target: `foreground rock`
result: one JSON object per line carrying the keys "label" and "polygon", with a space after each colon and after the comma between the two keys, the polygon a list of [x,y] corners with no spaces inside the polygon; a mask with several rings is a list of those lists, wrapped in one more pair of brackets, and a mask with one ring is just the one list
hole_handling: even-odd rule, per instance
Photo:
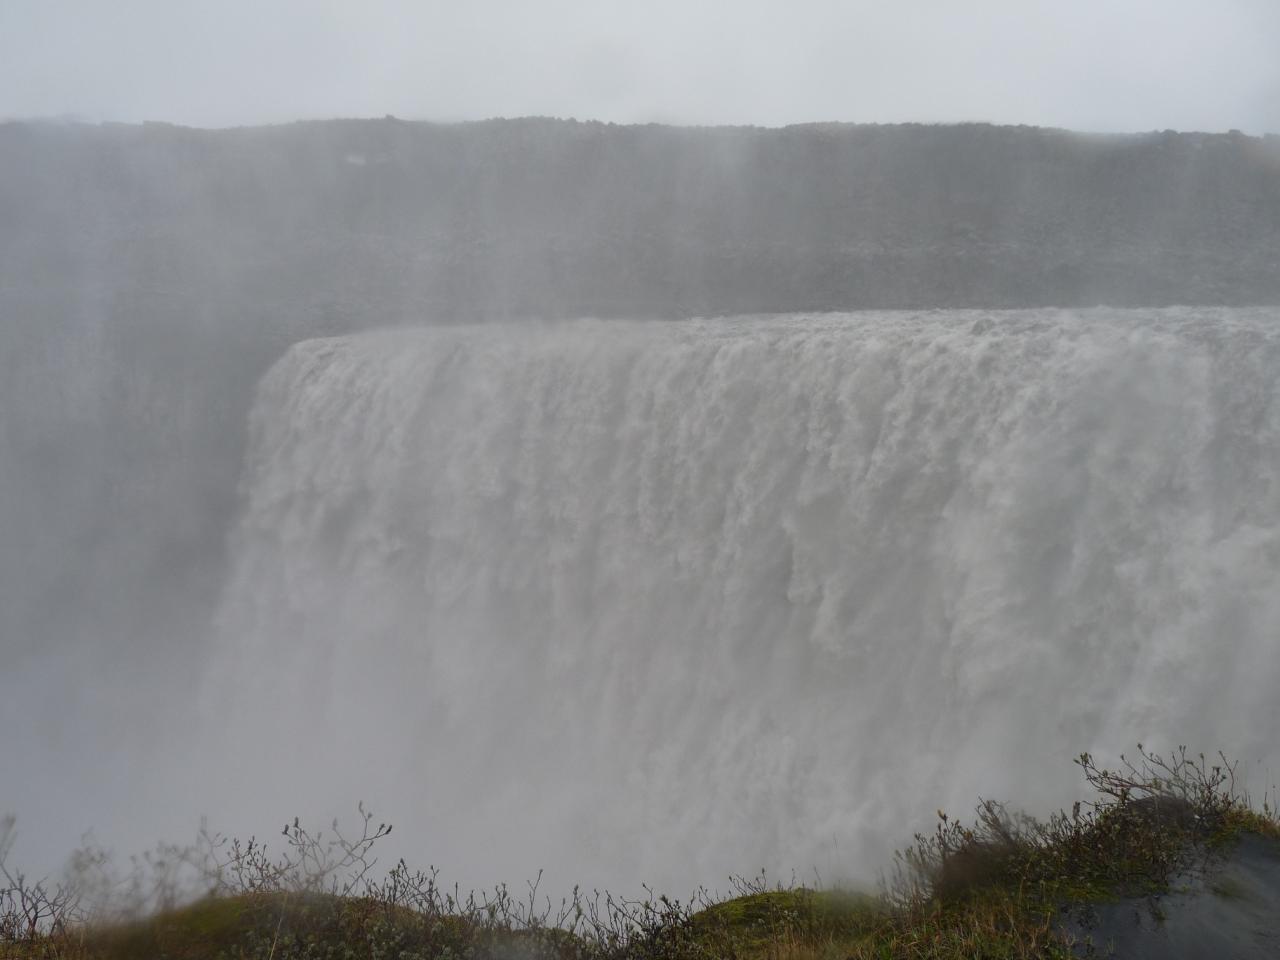
{"label": "foreground rock", "polygon": [[1245,832],[1226,853],[1211,858],[1174,879],[1167,893],[1131,898],[1095,905],[1067,925],[1067,933],[1076,939],[1075,949],[1077,956],[1112,956],[1126,960],[1169,960],[1200,958],[1247,960],[1273,960],[1280,955],[1280,839]]}

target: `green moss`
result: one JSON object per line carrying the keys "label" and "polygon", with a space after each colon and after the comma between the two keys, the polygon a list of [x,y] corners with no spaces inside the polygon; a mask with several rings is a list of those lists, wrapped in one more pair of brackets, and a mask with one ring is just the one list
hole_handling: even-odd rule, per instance
{"label": "green moss", "polygon": [[770,933],[785,930],[840,930],[860,927],[881,914],[883,908],[878,898],[869,895],[842,891],[815,891],[804,888],[754,893],[721,902],[705,909],[694,916],[693,921],[697,926],[747,933],[755,932]]}
{"label": "green moss", "polygon": [[1241,804],[1233,807],[1226,815],[1222,828],[1214,837],[1220,842],[1233,842],[1243,833],[1250,832],[1274,839],[1280,840],[1280,818],[1270,806],[1261,811],[1255,810],[1245,805]]}
{"label": "green moss", "polygon": [[147,920],[89,932],[87,939],[95,953],[107,960],[163,956],[181,960],[202,960],[214,957],[243,938],[247,931],[268,924],[272,915],[278,917],[289,909],[284,895],[270,895],[227,897],[208,897],[188,906],[159,914]]}
{"label": "green moss", "polygon": [[6,953],[0,945],[0,960],[20,960],[47,956],[67,960],[224,960],[265,957],[475,957],[505,955],[532,958],[583,957],[582,941],[565,930],[516,930],[482,923],[458,915],[428,915],[366,897],[344,898],[319,894],[261,893],[230,897],[210,897],[144,921],[87,931],[75,951]]}
{"label": "green moss", "polygon": [[797,887],[793,889],[754,892],[709,906],[693,916],[689,922],[695,951],[707,956],[775,956],[784,945],[788,951],[833,947],[869,937],[888,915],[881,898],[848,891],[817,891]]}

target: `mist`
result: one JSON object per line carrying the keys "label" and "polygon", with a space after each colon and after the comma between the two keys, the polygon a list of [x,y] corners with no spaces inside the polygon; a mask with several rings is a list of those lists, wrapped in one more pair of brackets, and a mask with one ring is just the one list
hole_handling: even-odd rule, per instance
{"label": "mist", "polygon": [[109,15],[95,5],[13,4],[0,11],[0,117],[0,144],[0,725],[7,732],[0,811],[18,814],[21,858],[52,870],[87,829],[122,853],[190,835],[201,817],[238,835],[269,834],[296,814],[323,823],[364,803],[396,826],[395,852],[466,884],[519,883],[546,868],[549,883],[687,889],[757,872],[868,880],[934,811],[994,795],[1039,812],[1074,800],[1070,757],[1170,742],[1230,751],[1259,790],[1275,780],[1280,452],[1280,121],[1274,4],[1237,2],[1208,11],[1196,4],[917,6],[895,13],[874,5],[527,6],[138,4]]}

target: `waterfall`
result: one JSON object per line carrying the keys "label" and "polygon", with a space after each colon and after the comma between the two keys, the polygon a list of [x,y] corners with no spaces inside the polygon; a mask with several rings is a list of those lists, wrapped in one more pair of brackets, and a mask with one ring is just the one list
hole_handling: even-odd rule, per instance
{"label": "waterfall", "polygon": [[1231,751],[1260,792],[1280,768],[1280,313],[1273,309],[1173,309],[852,314],[413,328],[297,343],[259,385],[205,709],[231,742],[232,765],[259,813],[265,798],[339,804],[361,797],[405,826],[416,862],[434,861],[477,880],[520,882],[545,866],[563,883],[656,883],[674,892],[763,868],[802,879],[871,876],[941,805],[965,814],[981,793],[1043,812],[1078,796],[1075,753],[1178,744]]}

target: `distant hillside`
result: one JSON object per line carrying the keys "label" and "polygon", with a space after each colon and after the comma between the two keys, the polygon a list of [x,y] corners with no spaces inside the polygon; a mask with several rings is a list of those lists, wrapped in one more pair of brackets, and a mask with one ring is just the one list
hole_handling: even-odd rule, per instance
{"label": "distant hillside", "polygon": [[660,315],[826,309],[1072,305],[1247,304],[1280,302],[1280,138],[1172,133],[1097,137],[1028,127],[809,125],[781,129],[624,126],[534,119],[441,125],[386,119],[209,132],[161,125],[103,127],[11,124],[0,127],[0,275],[7,294],[65,288],[70,275],[136,310],[153,297],[219,312],[288,315],[303,325],[534,315]]}
{"label": "distant hillside", "polygon": [[1280,302],[1280,138],[1166,133],[1108,136],[993,126],[804,126],[781,129],[624,126],[534,119],[443,125],[384,119],[205,132],[166,125],[0,124],[0,630],[10,651],[67,641],[171,644],[216,596],[223,539],[234,504],[246,415],[257,378],[288,344],[306,337],[392,323],[566,315],[651,316],[855,308]]}

